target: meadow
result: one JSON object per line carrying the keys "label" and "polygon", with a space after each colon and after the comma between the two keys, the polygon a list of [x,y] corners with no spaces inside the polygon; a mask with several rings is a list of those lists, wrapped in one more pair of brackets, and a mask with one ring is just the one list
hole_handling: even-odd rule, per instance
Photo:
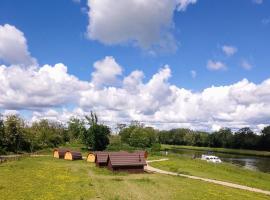
{"label": "meadow", "polygon": [[[20,160],[4,163],[0,165],[0,186],[1,198],[7,200],[64,200],[85,200],[92,199],[125,200],[132,199],[136,200],[167,199],[182,199],[186,200],[199,199],[216,199],[245,200],[249,199],[256,200],[261,200],[270,199],[270,196],[221,186],[190,179],[165,175],[145,173],[141,174],[113,173],[105,169],[96,168],[94,164],[91,164],[84,161],[68,161],[55,159],[51,157],[28,157]],[[163,167],[167,164],[171,164],[171,161],[163,163]],[[162,163],[154,163],[158,165]]]}

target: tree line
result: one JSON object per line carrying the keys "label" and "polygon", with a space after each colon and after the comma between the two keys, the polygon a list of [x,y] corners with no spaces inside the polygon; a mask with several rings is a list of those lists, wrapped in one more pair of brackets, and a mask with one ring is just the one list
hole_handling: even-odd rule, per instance
{"label": "tree line", "polygon": [[35,122],[31,124],[27,124],[25,120],[18,115],[10,115],[4,118],[1,114],[0,117],[0,154],[3,154],[7,152],[12,152],[16,153],[23,152],[34,152],[41,149],[58,147],[67,143],[74,143],[76,142],[83,143],[87,149],[102,150],[106,148],[109,143],[109,138],[111,131],[109,127],[105,125],[98,123],[98,119],[96,113],[92,113],[88,116],[85,116],[85,119],[80,119],[72,117],[68,122],[67,125],[55,121],[43,119],[39,121]]}
{"label": "tree line", "polygon": [[166,131],[159,131],[159,142],[164,144],[179,145],[201,146],[208,147],[216,147],[229,148],[242,149],[265,150],[270,150],[270,126],[266,126],[268,127],[263,128],[260,133],[255,133],[249,127],[242,128],[235,132],[228,128],[223,128],[217,131],[211,133],[198,131],[194,131],[189,129],[173,129]]}
{"label": "tree line", "polygon": [[249,127],[242,128],[235,132],[228,128],[223,128],[212,133],[181,128],[161,131],[150,127],[146,127],[142,124],[135,121],[128,125],[120,124],[118,128],[119,134],[112,134],[111,129],[107,126],[98,122],[98,118],[96,114],[91,111],[91,114],[82,119],[71,117],[67,124],[63,124],[59,122],[44,119],[30,124],[18,115],[11,115],[4,117],[0,114],[0,154],[7,152],[34,152],[41,149],[58,147],[67,143],[81,143],[85,145],[85,148],[95,150],[102,150],[106,149],[113,150],[128,150],[149,148],[155,150],[160,150],[161,144],[182,145],[231,148],[242,149],[266,150],[270,151],[270,126],[265,127],[260,133],[254,133]]}

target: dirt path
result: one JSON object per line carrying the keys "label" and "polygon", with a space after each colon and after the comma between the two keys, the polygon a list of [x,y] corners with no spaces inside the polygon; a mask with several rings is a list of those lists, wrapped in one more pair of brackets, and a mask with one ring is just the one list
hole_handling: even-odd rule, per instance
{"label": "dirt path", "polygon": [[[263,194],[270,195],[270,191],[262,190],[263,189],[254,188],[242,185],[221,181],[205,178],[194,176],[182,174],[166,171],[156,168],[152,167],[149,165],[148,164],[145,168],[146,171],[163,174],[169,175],[178,176],[199,180],[216,184],[233,188],[245,190],[253,192],[261,193]],[[147,163],[165,161],[169,159],[161,159],[159,160],[153,160],[147,161]]]}

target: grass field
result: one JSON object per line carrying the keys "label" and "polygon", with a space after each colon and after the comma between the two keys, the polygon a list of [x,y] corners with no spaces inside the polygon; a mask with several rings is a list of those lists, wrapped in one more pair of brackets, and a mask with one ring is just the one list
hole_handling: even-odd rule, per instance
{"label": "grass field", "polygon": [[37,157],[35,158],[25,158],[18,161],[8,162],[0,165],[0,187],[1,199],[10,200],[77,200],[100,199],[112,200],[127,199],[143,200],[160,199],[182,199],[187,200],[198,199],[245,200],[249,199],[256,200],[261,200],[270,199],[270,196],[234,189],[212,184],[190,179],[156,174],[123,174],[125,173],[116,174],[112,173],[106,169],[100,169],[84,161],[71,161],[59,160],[48,157]]}
{"label": "grass field", "polygon": [[268,151],[260,151],[252,150],[236,149],[220,148],[202,147],[191,146],[175,145],[162,145],[162,150],[166,150],[181,149],[193,150],[202,151],[209,151],[223,153],[228,153],[241,155],[256,156],[270,157],[270,152]]}
{"label": "grass field", "polygon": [[[265,173],[254,171],[249,170],[227,163],[222,163],[218,164],[210,163],[203,161],[199,159],[193,159],[178,155],[170,154],[172,155],[168,156],[169,160],[168,161],[151,163],[151,166],[169,171],[175,172],[207,178],[226,181],[230,182],[263,189],[270,191],[270,173]],[[154,158],[157,159],[156,155]]]}

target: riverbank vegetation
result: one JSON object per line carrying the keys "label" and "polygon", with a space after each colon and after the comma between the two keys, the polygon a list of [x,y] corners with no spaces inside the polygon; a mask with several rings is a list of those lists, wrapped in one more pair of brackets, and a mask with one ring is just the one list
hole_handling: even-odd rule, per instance
{"label": "riverbank vegetation", "polygon": [[6,200],[18,200],[22,199],[35,200],[84,200],[89,199],[120,200],[148,200],[161,199],[176,200],[180,199],[185,200],[192,200],[199,199],[203,200],[214,199],[227,200],[225,199],[236,200],[265,200],[270,199],[270,197],[265,195],[231,188],[190,179],[165,175],[153,174],[137,174],[113,173],[105,169],[96,168],[94,164],[90,164],[84,161],[76,161],[76,162],[54,159],[50,157],[36,157],[34,158],[28,157],[15,162],[8,162],[1,165],[0,176],[0,185],[1,197]]}
{"label": "riverbank vegetation", "polygon": [[223,128],[218,131],[212,133],[197,131],[193,131],[189,129],[172,129],[168,131],[159,131],[159,142],[163,144],[178,145],[196,146],[203,147],[217,147],[238,149],[242,149],[263,150],[270,151],[270,126],[266,126],[260,133],[255,133],[249,127],[242,128],[237,131],[233,133],[230,128]]}

